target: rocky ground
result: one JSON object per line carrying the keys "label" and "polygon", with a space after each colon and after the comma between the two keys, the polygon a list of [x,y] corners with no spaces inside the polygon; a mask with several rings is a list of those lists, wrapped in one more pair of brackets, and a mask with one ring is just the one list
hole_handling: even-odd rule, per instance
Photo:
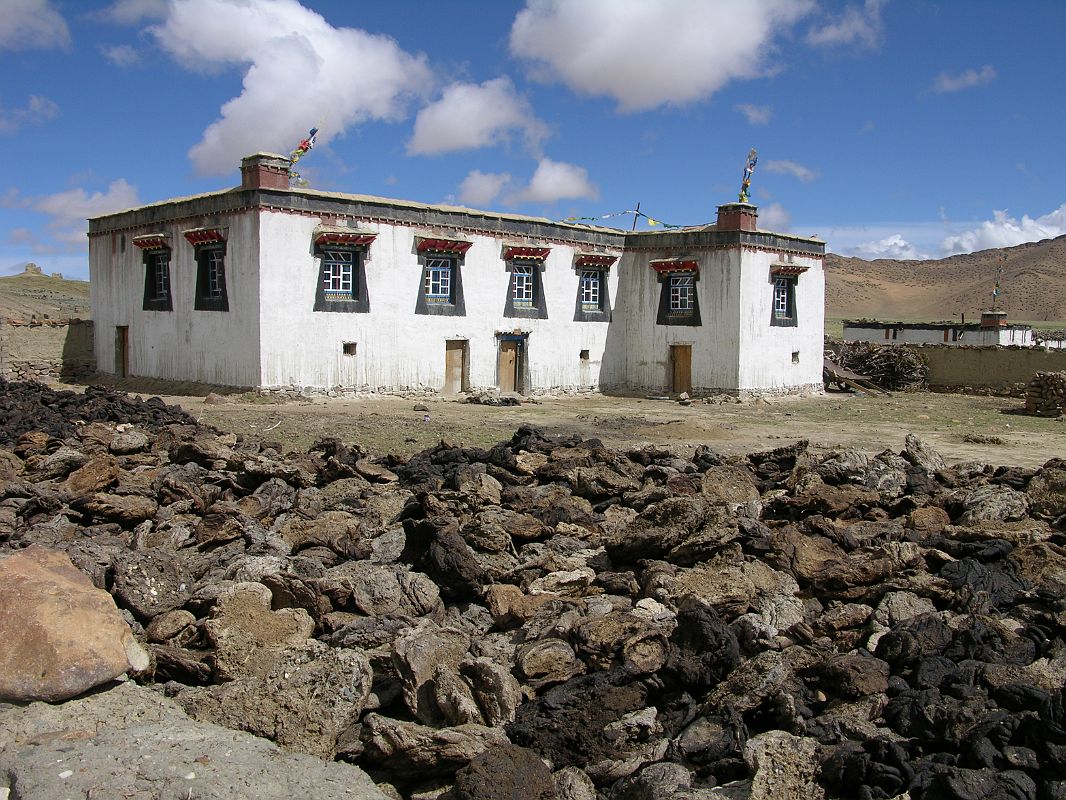
{"label": "rocky ground", "polygon": [[[814,451],[803,442],[749,455],[726,455],[702,446],[684,457],[660,446],[609,449],[596,439],[547,435],[528,425],[492,447],[460,447],[445,441],[412,456],[374,457],[352,443],[324,437],[303,453],[284,453],[258,439],[206,428],[162,401],[133,401],[102,389],[79,396],[7,383],[0,394],[0,637],[55,638],[55,647],[7,647],[0,659],[0,788],[6,778],[10,797],[263,797],[289,774],[292,790],[322,797],[605,800],[816,798],[1050,800],[1066,796],[1066,460],[1029,468],[952,463],[913,435],[898,452]],[[69,627],[83,593],[125,620],[106,653],[104,624],[74,626],[93,642],[72,642]],[[135,682],[108,682],[126,672]]]}

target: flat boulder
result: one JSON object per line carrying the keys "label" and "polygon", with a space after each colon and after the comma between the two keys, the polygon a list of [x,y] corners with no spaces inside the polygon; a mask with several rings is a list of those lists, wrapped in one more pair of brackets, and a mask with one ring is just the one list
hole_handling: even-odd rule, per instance
{"label": "flat boulder", "polygon": [[19,702],[38,700],[60,702],[120,676],[130,670],[145,670],[149,663],[148,655],[138,643],[108,593],[93,586],[86,575],[77,569],[65,554],[34,545],[0,561],[0,687],[0,699]]}

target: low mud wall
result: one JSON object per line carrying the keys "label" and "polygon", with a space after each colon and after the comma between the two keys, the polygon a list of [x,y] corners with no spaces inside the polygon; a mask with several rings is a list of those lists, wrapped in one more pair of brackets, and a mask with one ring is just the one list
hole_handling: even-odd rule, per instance
{"label": "low mud wall", "polygon": [[93,346],[93,321],[77,319],[45,320],[33,319],[29,320],[0,318],[0,376],[9,380],[34,380],[79,379],[91,375],[96,369]]}
{"label": "low mud wall", "polygon": [[1055,372],[1066,370],[1066,351],[1018,347],[990,347],[907,345],[929,366],[928,380],[931,390],[938,391],[989,393],[1006,396],[1024,397],[1029,382],[1037,371]]}

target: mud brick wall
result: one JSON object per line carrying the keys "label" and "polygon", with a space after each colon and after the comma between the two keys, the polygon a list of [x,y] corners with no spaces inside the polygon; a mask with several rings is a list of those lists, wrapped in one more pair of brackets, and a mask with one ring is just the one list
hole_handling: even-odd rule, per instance
{"label": "mud brick wall", "polygon": [[0,319],[0,376],[9,380],[33,380],[80,379],[92,374],[96,369],[93,347],[93,322],[89,320],[71,319],[30,319]]}
{"label": "mud brick wall", "polygon": [[929,367],[928,382],[933,391],[967,391],[1024,397],[1030,380],[1037,371],[1057,372],[1066,370],[1066,351],[1023,347],[997,347],[935,346],[911,346]]}

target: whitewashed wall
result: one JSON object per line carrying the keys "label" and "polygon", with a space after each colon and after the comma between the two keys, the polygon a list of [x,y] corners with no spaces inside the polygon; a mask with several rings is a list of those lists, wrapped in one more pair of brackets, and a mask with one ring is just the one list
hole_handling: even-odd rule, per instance
{"label": "whitewashed wall", "polygon": [[744,249],[742,258],[741,283],[739,306],[741,310],[740,330],[739,387],[740,391],[791,390],[821,386],[824,342],[824,274],[821,258],[793,255],[790,263],[809,268],[798,277],[795,286],[795,305],[797,324],[793,326],[772,326],[773,284],[770,265],[782,262],[779,252]]}
{"label": "whitewashed wall", "polygon": [[[575,246],[553,243],[542,275],[548,318],[539,320],[503,317],[510,276],[503,258],[503,244],[510,239],[481,235],[457,234],[382,223],[359,223],[359,229],[378,232],[365,261],[370,313],[314,312],[320,265],[312,244],[313,231],[322,218],[277,212],[263,212],[261,225],[262,307],[261,363],[263,385],[331,388],[337,386],[387,390],[402,389],[442,389],[445,379],[445,342],[450,339],[468,340],[469,384],[473,388],[497,386],[498,332],[527,332],[528,391],[598,387],[608,323],[573,321],[579,278],[574,266]],[[473,240],[461,266],[466,316],[415,315],[416,302],[421,289],[421,266],[416,249],[415,236],[448,236]],[[612,302],[618,293],[617,267],[610,269],[608,279]],[[356,342],[356,356],[342,355],[343,342]],[[589,350],[589,361],[578,358],[582,349]]]}
{"label": "whitewashed wall", "polygon": [[[701,250],[696,255],[671,251],[628,251],[621,260],[618,297],[613,325],[608,337],[609,368],[604,381],[606,388],[633,391],[670,391],[672,384],[671,345],[688,344],[692,346],[691,378],[694,393],[737,388],[739,371],[740,279],[740,249]],[[696,288],[702,324],[698,326],[660,325],[656,323],[662,287],[656,272],[649,265],[650,261],[681,256],[697,259],[700,273]]]}
{"label": "whitewashed wall", "polygon": [[[131,375],[236,386],[257,386],[260,381],[258,354],[259,318],[259,288],[257,264],[259,248],[257,214],[248,212],[166,224],[124,232],[90,237],[90,284],[92,313],[95,326],[95,354],[99,371],[117,373],[115,338],[117,325],[129,327],[129,369]],[[199,227],[223,227],[227,243],[225,265],[229,312],[194,311],[196,265],[193,246],[186,241],[181,231]],[[142,251],[131,243],[134,235],[165,233],[171,247],[170,273],[173,311],[142,311],[145,273]]]}

